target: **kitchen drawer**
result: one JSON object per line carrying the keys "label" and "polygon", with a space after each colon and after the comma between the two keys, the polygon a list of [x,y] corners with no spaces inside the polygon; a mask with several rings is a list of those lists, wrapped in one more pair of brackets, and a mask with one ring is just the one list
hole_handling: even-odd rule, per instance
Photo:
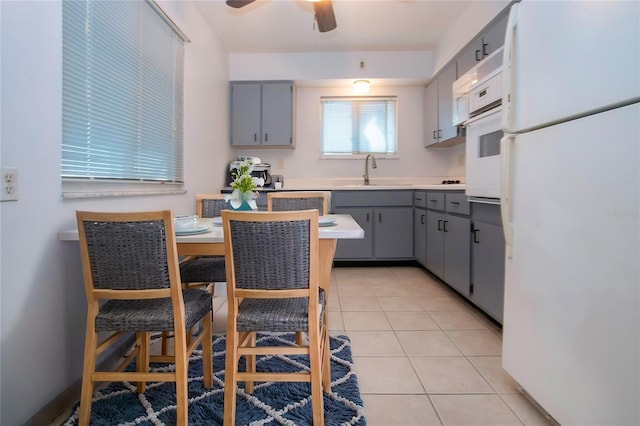
{"label": "kitchen drawer", "polygon": [[445,193],[440,191],[438,192],[427,192],[427,208],[437,210],[445,210]]}
{"label": "kitchen drawer", "polygon": [[414,191],[413,198],[413,203],[414,207],[426,208],[427,206],[427,192],[425,191]]}
{"label": "kitchen drawer", "polygon": [[359,207],[364,206],[368,207],[387,206],[413,206],[413,191],[409,190],[365,190],[343,191],[339,191],[332,191],[331,195],[332,199],[333,207]]}
{"label": "kitchen drawer", "polygon": [[453,213],[466,215],[470,215],[470,204],[467,196],[463,193],[446,193],[446,209],[447,213]]}

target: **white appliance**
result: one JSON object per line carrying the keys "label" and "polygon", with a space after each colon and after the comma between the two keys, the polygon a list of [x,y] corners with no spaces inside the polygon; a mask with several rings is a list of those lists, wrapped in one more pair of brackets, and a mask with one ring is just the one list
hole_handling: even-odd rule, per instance
{"label": "white appliance", "polygon": [[[478,108],[473,108],[471,104],[470,93],[479,81],[486,80],[489,76],[494,74],[501,68],[503,52],[502,48],[497,49],[460,77],[452,85],[452,104],[453,108],[452,113],[452,123],[454,127],[465,122],[471,115],[471,113],[478,110]],[[494,101],[498,100],[501,96],[501,91],[499,91]]]}
{"label": "white appliance", "polygon": [[500,191],[500,141],[503,135],[501,117],[502,110],[501,106],[503,86],[501,59],[500,66],[472,85],[469,91],[470,118],[464,123],[466,130],[466,183],[465,194],[470,197],[470,201],[499,203]]}
{"label": "white appliance", "polygon": [[503,338],[503,367],[535,401],[562,425],[640,425],[640,412],[640,163],[640,1],[565,1],[543,2],[523,0],[512,7],[506,34],[503,69],[504,77],[501,205],[506,244],[505,295]]}

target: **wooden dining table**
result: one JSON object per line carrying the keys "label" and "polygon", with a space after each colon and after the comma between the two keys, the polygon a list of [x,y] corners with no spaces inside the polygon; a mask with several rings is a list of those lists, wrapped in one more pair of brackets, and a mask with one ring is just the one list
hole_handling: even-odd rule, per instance
{"label": "wooden dining table", "polygon": [[[364,238],[364,231],[350,214],[332,214],[320,217],[326,219],[335,219],[335,223],[328,226],[320,226],[319,231],[319,280],[321,287],[328,289],[331,281],[331,273],[335,251],[338,239],[359,239]],[[216,255],[225,255],[223,227],[215,223],[212,218],[200,218],[196,228],[207,228],[204,232],[188,235],[176,234],[176,243],[179,256]],[[58,232],[59,241],[78,241],[79,237],[77,229]]]}

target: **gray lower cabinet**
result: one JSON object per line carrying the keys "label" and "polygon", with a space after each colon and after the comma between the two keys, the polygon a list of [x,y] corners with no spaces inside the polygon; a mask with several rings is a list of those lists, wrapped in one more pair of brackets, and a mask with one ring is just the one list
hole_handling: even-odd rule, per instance
{"label": "gray lower cabinet", "polygon": [[499,206],[495,205],[474,204],[473,213],[472,248],[472,286],[471,301],[499,322],[502,323],[503,316],[504,294],[505,243],[500,214]]}
{"label": "gray lower cabinet", "polygon": [[368,260],[373,258],[373,224],[372,217],[373,213],[371,208],[334,208],[333,213],[340,214],[350,214],[364,231],[364,239],[339,239],[337,245],[334,260]]}
{"label": "gray lower cabinet", "polygon": [[414,217],[414,229],[413,227],[414,235],[414,259],[423,266],[426,267],[427,255],[426,257],[427,249],[427,221],[426,198],[426,191],[414,191],[414,207],[413,211]]}
{"label": "gray lower cabinet", "polygon": [[467,298],[470,294],[470,269],[471,253],[470,242],[471,232],[470,207],[466,197],[463,192],[427,192],[427,227],[426,268]]}
{"label": "gray lower cabinet", "polygon": [[407,190],[394,191],[376,190],[364,190],[362,191],[333,191],[331,196],[332,202],[332,212],[338,214],[344,213],[351,214],[363,229],[365,233],[365,239],[355,240],[339,239],[334,259],[339,260],[404,260],[413,259],[413,214],[412,199],[413,191]]}

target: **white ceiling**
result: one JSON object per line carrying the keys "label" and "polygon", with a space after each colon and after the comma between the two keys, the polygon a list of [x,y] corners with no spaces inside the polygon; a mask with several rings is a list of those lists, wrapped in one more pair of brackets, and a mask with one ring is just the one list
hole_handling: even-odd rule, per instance
{"label": "white ceiling", "polygon": [[212,26],[229,53],[266,53],[372,51],[410,51],[434,49],[441,37],[473,0],[332,0],[338,29],[325,33],[319,33],[314,23],[313,5],[305,0],[257,0],[253,3],[240,9],[229,8],[223,0],[201,0],[195,2]]}

